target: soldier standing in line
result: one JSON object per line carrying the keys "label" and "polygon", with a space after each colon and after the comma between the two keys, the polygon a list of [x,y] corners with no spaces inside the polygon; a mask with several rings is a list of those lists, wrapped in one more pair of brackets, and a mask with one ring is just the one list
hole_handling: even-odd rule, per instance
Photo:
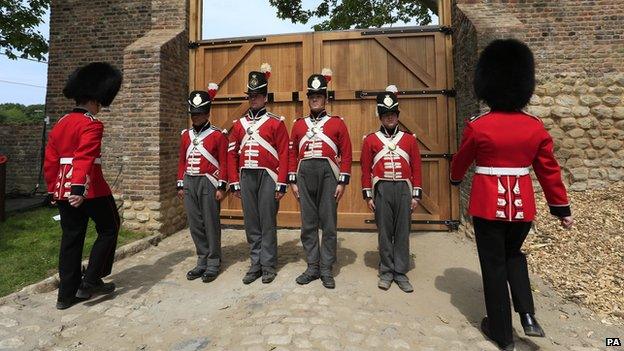
{"label": "soldier standing in line", "polygon": [[377,95],[377,114],[382,124],[379,130],[366,136],[363,142],[361,156],[362,180],[363,196],[369,208],[375,215],[375,220],[379,233],[378,237],[380,258],[378,288],[385,290],[389,289],[393,280],[403,292],[412,293],[413,289],[406,274],[410,268],[409,237],[411,225],[411,215],[422,196],[421,177],[421,162],[417,139],[414,135],[399,130],[399,104],[396,87],[392,84],[384,92]]}
{"label": "soldier standing in line", "polygon": [[[307,284],[320,277],[324,286],[330,289],[336,288],[331,266],[336,262],[337,238],[337,206],[350,179],[352,155],[352,148],[347,127],[342,118],[338,116],[331,116],[324,109],[328,98],[327,91],[328,83],[331,79],[331,70],[323,69],[322,74],[314,74],[309,77],[307,84],[307,93],[310,109],[310,115],[296,120],[293,126],[289,150],[289,173],[288,180],[296,197],[300,203],[302,224],[301,239],[306,255],[308,267],[296,280],[299,285]],[[319,241],[319,227],[323,232],[321,241]]]}
{"label": "soldier standing in line", "polygon": [[246,93],[249,100],[249,110],[243,117],[235,121],[230,131],[228,153],[228,173],[231,191],[242,200],[245,228],[250,250],[251,265],[243,280],[243,284],[249,284],[262,276],[262,283],[270,283],[276,278],[277,252],[277,240],[276,219],[279,203],[287,190],[288,154],[288,132],[282,118],[267,111],[266,106],[268,94],[268,79],[270,75],[270,66],[266,63],[261,66],[261,72],[253,71],[249,73]]}
{"label": "soldier standing in line", "polygon": [[492,41],[481,53],[475,72],[474,86],[477,97],[490,107],[490,112],[471,118],[465,127],[459,149],[452,159],[450,179],[452,184],[458,185],[473,162],[476,161],[468,211],[472,217],[482,274],[487,315],[482,321],[481,328],[485,335],[495,341],[502,350],[514,350],[513,332],[509,294],[510,289],[515,311],[519,313],[522,326],[526,335],[544,337],[544,332],[535,317],[535,310],[528,273],[526,257],[520,249],[529,231],[536,212],[534,192],[529,170],[531,165],[541,185],[552,213],[565,229],[573,225],[570,206],[559,166],[553,154],[553,140],[540,119],[521,111],[529,102],[535,87],[535,74],[533,53],[525,44],[513,39]]}
{"label": "soldier standing in line", "polygon": [[209,122],[211,103],[215,96],[218,88],[217,84],[210,83],[207,91],[194,91],[190,93],[188,104],[192,122],[192,128],[183,130],[180,143],[177,182],[178,197],[183,200],[188,217],[190,233],[196,248],[197,260],[196,267],[189,271],[186,276],[189,281],[201,277],[203,282],[210,282],[218,276],[221,260],[221,239],[220,202],[224,199],[227,188],[227,138],[223,132]]}
{"label": "soldier standing in line", "polygon": [[[56,308],[61,310],[88,299],[95,294],[111,294],[115,289],[114,282],[105,283],[102,278],[108,276],[112,270],[120,223],[118,211],[110,189],[103,176],[101,162],[101,144],[104,128],[103,123],[94,117],[102,108],[110,106],[121,86],[122,74],[118,69],[108,63],[96,62],[76,69],[70,76],[63,90],[64,96],[75,101],[76,107],[58,121],[51,131],[45,151],[44,174],[49,192],[59,208],[62,232],[59,260],[59,271],[60,281]],[[81,271],[82,254],[89,218],[95,222],[98,235],[90,254],[89,263],[83,275]]]}

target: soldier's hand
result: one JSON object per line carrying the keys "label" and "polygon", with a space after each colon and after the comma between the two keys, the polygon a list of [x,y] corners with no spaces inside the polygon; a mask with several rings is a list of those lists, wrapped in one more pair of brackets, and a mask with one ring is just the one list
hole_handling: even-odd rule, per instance
{"label": "soldier's hand", "polygon": [[373,212],[374,212],[376,208],[374,202],[375,201],[371,198],[370,198],[366,200],[367,202],[368,208]]}
{"label": "soldier's hand", "polygon": [[70,195],[68,198],[70,205],[76,208],[80,206],[83,202],[84,201],[84,197],[79,195]]}
{"label": "soldier's hand", "polygon": [[218,201],[222,201],[225,197],[225,191],[221,190],[217,190],[215,194],[215,199]]}
{"label": "soldier's hand", "polygon": [[573,225],[573,221],[574,223],[572,216],[568,216],[564,217],[561,217],[560,220],[561,226],[565,229],[571,229]]}
{"label": "soldier's hand", "polygon": [[184,198],[184,189],[179,189],[177,192],[177,197],[181,200],[185,199]]}
{"label": "soldier's hand", "polygon": [[277,191],[275,193],[275,199],[279,201],[280,200],[284,197],[285,193],[284,193]]}
{"label": "soldier's hand", "polygon": [[336,198],[336,202],[339,202],[344,193],[345,187],[345,185],[343,184],[338,184],[336,188],[336,190],[334,196]]}
{"label": "soldier's hand", "polygon": [[412,213],[418,206],[419,204],[419,202],[417,199],[413,198],[412,198],[410,209]]}
{"label": "soldier's hand", "polygon": [[293,192],[293,193],[297,200],[299,199],[299,192],[297,184],[293,184],[295,183],[291,184],[291,188]]}
{"label": "soldier's hand", "polygon": [[241,198],[241,194],[240,190],[236,190],[238,191],[234,191],[233,193],[236,197],[240,199]]}

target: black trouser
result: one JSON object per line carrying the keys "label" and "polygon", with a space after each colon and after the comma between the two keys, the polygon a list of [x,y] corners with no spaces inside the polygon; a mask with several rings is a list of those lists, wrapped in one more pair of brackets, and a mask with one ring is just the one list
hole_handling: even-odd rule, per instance
{"label": "black trouser", "polygon": [[515,311],[519,313],[534,313],[534,305],[528,273],[526,257],[520,250],[525,239],[531,227],[532,222],[512,222],[489,220],[477,217],[473,217],[474,230],[482,274],[485,300],[491,337],[501,345],[507,345],[513,341],[512,330],[512,322],[509,296],[508,283],[510,288]]}
{"label": "black trouser", "polygon": [[84,281],[91,283],[97,283],[99,279],[111,274],[120,223],[119,215],[112,195],[85,200],[78,208],[71,206],[68,201],[57,201],[61,219],[62,235],[59,259],[59,272],[60,280],[58,296],[58,300],[67,300],[74,296],[81,283],[81,260],[88,222],[90,217],[94,222],[98,235],[90,254],[89,263],[84,275]]}

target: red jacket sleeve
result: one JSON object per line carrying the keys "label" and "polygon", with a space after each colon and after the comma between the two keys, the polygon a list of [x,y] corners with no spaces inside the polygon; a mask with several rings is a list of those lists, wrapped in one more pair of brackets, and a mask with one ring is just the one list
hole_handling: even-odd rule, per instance
{"label": "red jacket sleeve", "polygon": [[412,197],[420,199],[422,198],[422,178],[421,171],[422,165],[418,143],[416,136],[412,134],[413,140],[412,146],[410,149],[411,176],[411,182],[413,187],[412,192]]}
{"label": "red jacket sleeve", "polygon": [[462,180],[475,158],[476,152],[476,143],[474,139],[474,130],[469,122],[465,127],[459,149],[452,159],[451,168],[450,180],[453,185],[458,185]]}
{"label": "red jacket sleeve", "polygon": [[296,183],[296,175],[298,164],[298,158],[299,148],[300,136],[297,130],[299,120],[296,120],[293,125],[290,138],[288,156],[289,160],[288,165],[288,183]]}
{"label": "red jacket sleeve", "polygon": [[543,138],[539,146],[539,148],[532,165],[538,180],[542,187],[550,209],[550,213],[556,216],[560,217],[571,216],[571,211],[565,186],[562,181],[560,167],[554,156],[553,147],[553,142],[552,138],[547,131],[543,128]]}
{"label": "red jacket sleeve", "polygon": [[373,154],[372,147],[369,140],[369,137],[365,137],[363,141],[360,160],[361,168],[361,180],[363,196],[364,199],[371,198],[373,197],[372,180],[372,168]]}
{"label": "red jacket sleeve", "polygon": [[55,146],[53,137],[50,136],[47,144],[45,149],[44,170],[44,176],[47,186],[47,190],[50,194],[54,192],[60,167],[60,158]]}
{"label": "red jacket sleeve", "polygon": [[350,138],[347,126],[341,118],[340,123],[340,131],[338,135],[338,144],[341,162],[340,163],[340,172],[339,183],[345,184],[349,183],[351,173],[352,157],[352,147]]}
{"label": "red jacket sleeve", "polygon": [[234,191],[240,190],[239,181],[238,164],[239,166],[239,150],[241,137],[240,136],[240,122],[236,120],[231,129],[229,136],[229,142],[227,152],[227,168],[228,170],[227,175],[231,190]]}
{"label": "red jacket sleeve", "polygon": [[280,121],[277,128],[275,138],[279,159],[279,164],[277,184],[277,191],[286,192],[287,186],[288,174],[289,168],[289,140],[288,131],[284,122]]}
{"label": "red jacket sleeve", "polygon": [[182,188],[184,184],[183,185],[184,176],[184,172],[186,164],[186,156],[187,146],[185,142],[188,138],[187,132],[186,130],[182,132],[180,140],[178,166],[176,188]]}
{"label": "red jacket sleeve", "polygon": [[74,153],[72,167],[73,165],[71,195],[80,195],[84,196],[88,182],[88,178],[96,159],[101,156],[101,143],[103,132],[103,124],[99,121],[93,121],[85,126],[81,133],[78,147]]}
{"label": "red jacket sleeve", "polygon": [[219,174],[219,187],[222,191],[227,189],[228,178],[228,139],[226,135],[220,132],[220,136],[218,141],[219,145],[218,150]]}

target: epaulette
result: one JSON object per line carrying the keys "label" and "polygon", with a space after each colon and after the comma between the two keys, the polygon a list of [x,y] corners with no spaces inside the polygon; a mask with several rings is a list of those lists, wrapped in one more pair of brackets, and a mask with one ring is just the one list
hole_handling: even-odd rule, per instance
{"label": "epaulette", "polygon": [[489,111],[482,114],[474,116],[470,118],[469,118],[468,122],[473,122],[480,118],[481,117],[485,115],[491,113],[489,112]]}
{"label": "epaulette", "polygon": [[97,120],[94,115],[93,115],[89,112],[85,112],[84,115],[89,118],[90,118],[91,121],[93,121]]}
{"label": "epaulette", "polygon": [[522,113],[537,120],[542,123],[544,122],[538,117],[527,112],[523,110]]}
{"label": "epaulette", "polygon": [[182,134],[180,135],[184,134],[185,131],[186,133],[187,129],[183,129],[180,134]]}
{"label": "epaulette", "polygon": [[217,127],[216,126],[211,124],[210,128],[217,131],[221,131],[221,129]]}
{"label": "epaulette", "polygon": [[268,116],[276,119],[284,121],[282,120],[286,119],[282,116],[280,116],[270,112],[267,112],[267,114]]}
{"label": "epaulette", "polygon": [[228,130],[224,128],[224,129],[221,130],[221,132],[225,135],[226,135],[230,132]]}

